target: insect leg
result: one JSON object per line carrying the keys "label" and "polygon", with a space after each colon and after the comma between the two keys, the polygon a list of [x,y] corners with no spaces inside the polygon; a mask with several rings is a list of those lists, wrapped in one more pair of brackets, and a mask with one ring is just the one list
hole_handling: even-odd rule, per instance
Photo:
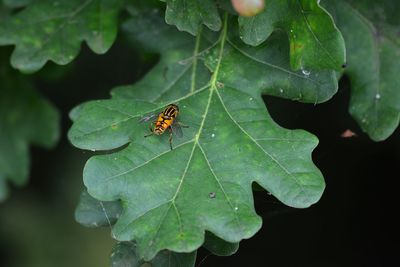
{"label": "insect leg", "polygon": [[172,133],[173,135],[172,128],[171,127],[167,128],[169,129],[170,133],[169,141],[171,150],[173,150],[172,143]]}
{"label": "insect leg", "polygon": [[152,126],[154,126],[152,125],[156,123],[154,122],[151,123],[149,128],[151,133],[148,134],[143,137],[148,137],[154,134],[154,131]]}

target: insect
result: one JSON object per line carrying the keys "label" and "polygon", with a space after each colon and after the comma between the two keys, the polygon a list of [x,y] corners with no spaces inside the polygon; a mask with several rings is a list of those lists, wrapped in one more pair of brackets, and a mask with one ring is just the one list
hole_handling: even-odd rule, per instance
{"label": "insect", "polygon": [[157,120],[153,121],[150,125],[150,133],[143,137],[148,137],[152,135],[161,135],[168,130],[170,134],[169,141],[171,150],[173,149],[172,144],[172,137],[174,132],[178,137],[182,137],[182,131],[181,127],[187,128],[188,126],[184,125],[177,121],[177,117],[179,113],[179,107],[174,104],[169,104],[163,111],[157,115],[155,114],[151,114],[141,119],[139,122],[143,122],[148,121],[153,118],[157,116]]}

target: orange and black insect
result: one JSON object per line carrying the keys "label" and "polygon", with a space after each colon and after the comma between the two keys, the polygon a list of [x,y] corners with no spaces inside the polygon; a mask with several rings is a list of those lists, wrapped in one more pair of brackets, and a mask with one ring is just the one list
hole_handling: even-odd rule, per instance
{"label": "orange and black insect", "polygon": [[[170,133],[169,141],[171,150],[172,150],[172,137],[174,132],[178,137],[182,137],[182,131],[181,127],[188,127],[183,125],[177,121],[177,117],[179,113],[179,107],[174,104],[169,104],[163,111],[157,115],[157,120],[152,122],[150,125],[150,133],[143,137],[147,137],[153,135],[162,135],[168,129]],[[156,114],[151,114],[141,119],[140,122],[149,121],[151,118],[156,117]]]}

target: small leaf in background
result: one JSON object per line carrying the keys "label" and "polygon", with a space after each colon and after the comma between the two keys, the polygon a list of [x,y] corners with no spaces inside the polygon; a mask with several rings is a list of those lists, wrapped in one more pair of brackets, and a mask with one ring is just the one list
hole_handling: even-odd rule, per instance
{"label": "small leaf in background", "polygon": [[214,1],[212,0],[166,0],[167,6],[165,16],[165,20],[168,24],[175,25],[181,31],[185,31],[195,35],[198,33],[201,26],[203,24],[213,31],[218,31],[221,27],[221,19],[219,15],[218,10]]}
{"label": "small leaf in background", "polygon": [[37,92],[32,89],[30,84],[19,76],[15,77],[4,66],[0,66],[0,181],[0,190],[4,196],[6,191],[5,187],[5,180],[9,180],[15,185],[20,186],[26,184],[29,174],[30,163],[29,154],[29,145],[32,144],[41,146],[47,148],[53,147],[59,139],[59,116],[55,108],[46,100],[42,98]]}
{"label": "small leaf in background", "polygon": [[255,46],[259,45],[265,41],[272,33],[275,29],[283,29],[289,37],[290,43],[290,58],[291,66],[294,70],[298,70],[302,69],[306,71],[318,69],[332,69],[341,70],[342,66],[345,62],[345,47],[343,39],[339,31],[336,27],[330,15],[323,9],[319,5],[317,0],[269,0],[266,7],[263,12],[253,17],[239,17],[240,33],[243,41],[248,44]]}
{"label": "small leaf in background", "polygon": [[168,251],[162,251],[157,254],[151,261],[147,262],[144,261],[139,258],[136,253],[136,245],[132,242],[118,242],[115,246],[111,255],[111,267],[142,267],[146,266],[153,267],[194,267],[196,258],[196,252],[188,253],[179,253]]}
{"label": "small leaf in background", "polygon": [[205,239],[203,246],[213,254],[219,256],[229,256],[235,254],[239,248],[239,243],[233,243],[227,242],[222,239],[221,239],[209,232],[206,232]]}
{"label": "small leaf in background", "polygon": [[349,3],[342,0],[335,1],[324,1],[323,3],[333,16],[344,37],[346,42],[348,63],[344,73],[349,76],[351,83],[351,95],[349,111],[361,127],[373,140],[378,141],[384,140],[390,136],[399,125],[400,113],[400,81],[398,77],[398,71],[400,68],[400,42],[396,41],[397,36],[390,31],[387,31],[388,24],[383,21],[378,21],[374,24],[361,14],[358,8],[363,11],[368,12],[375,21],[377,18],[374,14],[370,14],[371,7],[364,1],[360,1]]}
{"label": "small leaf in background", "polygon": [[[305,208],[318,201],[325,187],[322,175],[311,160],[311,153],[318,141],[313,135],[301,130],[289,130],[279,127],[269,115],[261,98],[263,92],[277,93],[288,97],[300,97],[303,101],[317,102],[330,97],[337,87],[334,72],[315,72],[307,75],[291,71],[288,65],[288,55],[278,35],[274,35],[272,45],[268,42],[260,48],[246,47],[238,40],[228,38],[228,23],[225,17],[223,30],[218,38],[209,38],[213,35],[206,30],[184,46],[185,50],[191,43],[192,51],[186,59],[177,54],[176,62],[191,62],[192,72],[181,82],[179,75],[173,74],[177,81],[166,87],[164,81],[159,77],[151,81],[147,75],[144,80],[152,85],[151,89],[139,93],[138,98],[127,88],[114,91],[112,99],[87,102],[74,112],[74,123],[69,132],[69,139],[76,147],[92,150],[110,150],[129,144],[117,152],[91,157],[84,168],[84,182],[90,195],[102,201],[122,200],[123,212],[112,229],[117,239],[124,242],[134,240],[138,257],[149,261],[164,249],[180,252],[192,252],[203,244],[205,230],[233,244],[254,235],[261,226],[261,220],[254,210],[252,190],[252,183],[256,182],[288,206]],[[169,103],[176,103],[181,110],[179,119],[190,127],[185,129],[183,138],[174,138],[173,144],[174,150],[170,150],[167,135],[143,138],[149,131],[147,126],[139,123],[140,118],[153,112],[158,113]],[[128,30],[133,33],[144,28],[150,29],[143,35],[150,37],[153,29],[159,48],[165,43],[173,51],[169,34],[163,34],[165,27],[157,24],[155,12],[149,14],[141,13],[134,17],[137,26]],[[197,84],[198,76],[202,71],[202,77],[210,77],[206,85]],[[248,77],[244,74],[257,63],[258,70]],[[211,78],[207,69],[200,68],[204,63],[212,73]],[[195,68],[194,59],[198,57],[203,60],[197,62]],[[233,26],[231,32],[237,32],[237,28]],[[158,75],[164,73],[158,68]]]}
{"label": "small leaf in background", "polygon": [[22,10],[3,22],[0,28],[0,45],[15,45],[15,49],[11,57],[11,63],[13,67],[28,73],[39,70],[49,60],[53,61],[58,64],[64,65],[70,63],[78,54],[82,41],[86,41],[88,45],[95,53],[102,54],[108,50],[114,42],[117,32],[117,16],[122,5],[122,0],[88,0],[84,1],[76,0],[61,1],[46,0],[42,1],[35,1]]}
{"label": "small leaf in background", "polygon": [[109,226],[113,225],[120,215],[122,211],[122,207],[120,201],[103,202],[93,198],[84,190],[81,194],[79,203],[75,211],[75,220],[79,223],[83,225],[88,227]]}
{"label": "small leaf in background", "polygon": [[231,0],[233,6],[238,13],[242,16],[248,17],[256,15],[262,11],[264,9],[265,5],[265,0]]}

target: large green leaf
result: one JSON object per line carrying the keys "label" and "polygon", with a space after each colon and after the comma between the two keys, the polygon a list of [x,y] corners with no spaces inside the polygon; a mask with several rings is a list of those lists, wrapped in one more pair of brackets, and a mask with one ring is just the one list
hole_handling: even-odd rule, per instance
{"label": "large green leaf", "polygon": [[271,0],[266,3],[265,11],[253,17],[240,17],[239,20],[241,37],[245,43],[256,46],[265,41],[272,33],[276,29],[283,29],[288,35],[290,42],[291,67],[295,70],[304,69],[307,71],[310,69],[333,69],[340,70],[345,62],[345,48],[343,39],[330,16],[325,10],[321,8],[318,0]]}
{"label": "large green leaf", "polygon": [[[102,201],[121,200],[125,209],[112,230],[119,241],[135,240],[137,254],[147,260],[152,259],[159,251],[166,249],[178,252],[192,252],[204,243],[204,234],[206,230],[229,242],[236,242],[252,236],[261,227],[261,220],[254,210],[252,192],[252,183],[257,182],[284,203],[294,207],[307,207],[318,201],[324,188],[323,176],[311,161],[311,152],[317,144],[317,138],[302,130],[287,130],[280,127],[268,115],[261,97],[262,92],[313,103],[326,100],[336,92],[337,86],[334,73],[328,71],[306,74],[291,71],[288,62],[288,44],[281,34],[274,35],[261,47],[247,47],[234,36],[228,38],[228,23],[226,18],[221,35],[216,39],[205,33],[185,44],[184,51],[190,44],[195,57],[173,59],[177,62],[190,65],[181,76],[177,71],[170,74],[178,81],[165,88],[161,69],[150,73],[136,86],[117,89],[110,100],[91,101],[75,110],[72,117],[75,121],[69,133],[69,140],[78,148],[94,150],[110,150],[129,144],[117,152],[91,157],[84,168],[84,181],[90,195]],[[171,102],[178,104],[181,111],[180,120],[191,127],[185,129],[183,138],[174,140],[174,150],[170,150],[167,135],[144,138],[148,131],[148,126],[138,123],[140,118],[152,112],[158,112]],[[163,36],[168,38],[170,29],[157,24],[158,18],[150,14],[140,14],[144,17],[135,17],[137,27],[129,30],[136,31],[138,41],[158,40],[159,44],[164,44]],[[205,59],[206,64],[213,74],[206,85],[197,82],[197,73],[203,62],[199,59]],[[139,34],[144,27],[150,30],[145,34]],[[160,50],[163,59],[168,52]],[[155,32],[153,37],[150,31],[154,26]],[[208,44],[210,40],[217,40],[214,44]],[[173,64],[162,60],[160,64]],[[231,32],[237,32],[236,26]],[[153,86],[145,87],[146,83]]]}
{"label": "large green leaf", "polygon": [[111,257],[111,267],[143,267],[147,266],[152,267],[194,267],[196,258],[196,252],[188,253],[177,253],[169,251],[162,251],[157,254],[152,260],[147,262],[140,259],[136,253],[136,245],[132,242],[119,242],[114,248]]}
{"label": "large green leaf", "polygon": [[197,34],[202,24],[206,25],[210,30],[218,31],[221,27],[221,20],[214,0],[166,0],[167,6],[165,15],[165,19],[168,24],[176,25],[179,30],[186,31],[194,35]]}
{"label": "large green leaf", "polygon": [[89,47],[95,52],[101,54],[106,52],[111,46],[115,39],[117,31],[117,16],[121,6],[122,0],[74,0],[62,1],[45,0],[41,1],[35,1],[23,10],[2,23],[0,29],[0,45],[15,45],[15,50],[11,58],[11,64],[16,68],[24,72],[33,72],[39,69],[49,60],[51,60],[58,64],[64,65],[72,61],[78,54],[82,41],[86,41]]}
{"label": "large green leaf", "polygon": [[34,144],[49,148],[55,145],[59,137],[59,115],[53,106],[46,100],[40,97],[38,93],[33,90],[28,82],[20,77],[16,77],[2,65],[0,68],[0,181],[0,191],[6,192],[5,186],[5,179],[9,180],[18,186],[26,184],[29,173],[30,160],[29,157],[29,144]]}
{"label": "large green leaf", "polygon": [[[355,8],[364,5],[363,1],[358,1],[357,7],[344,1],[338,0],[336,1],[324,1],[324,4],[334,17],[346,41],[348,57],[348,66],[344,72],[349,76],[351,83],[351,98],[349,111],[357,121],[361,127],[372,139],[377,141],[384,140],[393,133],[399,123],[400,115],[400,81],[398,78],[398,71],[400,68],[400,43],[395,40],[396,36],[386,29],[384,23],[378,22],[374,25]],[[368,10],[365,6],[361,10]]]}

